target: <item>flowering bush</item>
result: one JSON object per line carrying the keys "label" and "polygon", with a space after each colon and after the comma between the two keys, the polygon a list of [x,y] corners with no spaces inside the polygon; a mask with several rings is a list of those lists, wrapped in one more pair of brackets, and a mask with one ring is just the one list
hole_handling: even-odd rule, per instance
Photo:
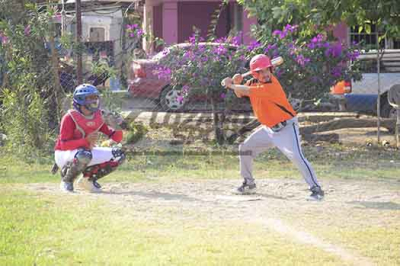
{"label": "flowering bush", "polygon": [[160,60],[160,65],[155,69],[155,73],[161,78],[166,79],[170,79],[172,86],[176,89],[181,91],[181,95],[178,100],[183,101],[187,98],[196,95],[205,95],[210,102],[213,109],[215,139],[219,144],[223,143],[225,138],[223,130],[224,113],[220,114],[217,110],[218,104],[223,103],[222,110],[228,110],[230,105],[224,105],[227,103],[234,104],[236,98],[230,90],[229,94],[226,89],[221,86],[221,80],[236,73],[241,73],[246,71],[245,66],[247,59],[245,56],[247,51],[245,46],[240,46],[237,38],[227,39],[225,38],[217,40],[213,43],[205,42],[196,32],[189,40],[188,44],[181,46],[173,46],[164,50],[164,55],[169,54]]}
{"label": "flowering bush", "polygon": [[249,52],[253,55],[259,53],[264,53],[268,55],[272,58],[278,56],[284,57],[284,64],[277,68],[275,73],[287,93],[290,93],[292,97],[303,99],[318,99],[328,92],[330,87],[340,80],[348,80],[352,79],[357,80],[361,78],[358,61],[353,62],[359,55],[357,46],[348,47],[334,40],[329,41],[326,34],[316,34],[313,38],[303,39],[297,38],[298,25],[286,25],[283,30],[275,30],[269,35],[264,35],[259,37],[259,41],[254,43],[249,46]]}
{"label": "flowering bush", "polygon": [[233,38],[229,40],[226,38],[219,39],[212,43],[206,42],[195,33],[190,39],[186,46],[175,46],[164,50],[164,54],[170,54],[161,59],[160,64],[155,71],[159,78],[167,79],[171,79],[171,86],[182,91],[182,100],[193,95],[207,95],[208,99],[213,103],[226,100],[227,101],[232,99],[232,97],[227,97],[227,90],[221,86],[221,80],[236,73],[241,73],[246,71],[245,66],[247,59],[245,55],[247,52],[246,47],[239,45],[238,38]]}

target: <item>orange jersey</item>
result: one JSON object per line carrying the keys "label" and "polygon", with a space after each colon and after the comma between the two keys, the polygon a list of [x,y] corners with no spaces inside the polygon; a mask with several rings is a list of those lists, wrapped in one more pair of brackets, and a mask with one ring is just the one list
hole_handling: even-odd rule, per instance
{"label": "orange jersey", "polygon": [[246,84],[250,86],[249,96],[254,113],[260,123],[269,127],[272,127],[279,123],[292,118],[297,115],[293,108],[289,102],[283,89],[276,77],[272,75],[271,78],[271,82],[267,83],[260,83],[256,80],[251,80]]}

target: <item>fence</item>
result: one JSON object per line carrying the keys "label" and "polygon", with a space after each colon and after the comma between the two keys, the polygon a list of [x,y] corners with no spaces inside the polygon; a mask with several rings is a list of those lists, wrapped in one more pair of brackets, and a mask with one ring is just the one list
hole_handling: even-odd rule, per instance
{"label": "fence", "polygon": [[[168,78],[159,78],[153,71],[158,60],[166,54],[148,55],[141,49],[138,40],[126,39],[127,35],[124,22],[113,40],[103,41],[102,37],[93,41],[84,41],[78,50],[74,45],[67,49],[58,45],[57,61],[60,64],[49,66],[48,62],[51,57],[51,44],[46,44],[46,53],[39,65],[46,65],[46,69],[42,71],[43,82],[53,89],[54,79],[49,73],[56,68],[60,84],[64,93],[69,95],[77,85],[75,56],[78,51],[83,54],[84,69],[83,74],[84,82],[97,86],[103,92],[103,107],[123,112],[127,120],[144,126],[147,130],[132,146],[126,145],[134,153],[143,153],[178,154],[185,150],[186,154],[207,154],[210,149],[216,152],[228,152],[215,145],[216,134],[220,133],[228,150],[237,154],[237,146],[256,128],[260,125],[255,118],[248,98],[237,99],[232,91],[221,93],[217,99],[210,99],[206,94],[188,98],[181,89],[176,89],[170,85]],[[314,100],[290,98],[292,104],[299,113],[300,129],[304,143],[314,147],[342,144],[350,149],[357,147],[362,149],[374,147],[394,152],[395,144],[394,132],[396,111],[387,102],[387,91],[394,85],[400,83],[400,76],[398,65],[400,58],[398,51],[386,51],[381,59],[381,69],[380,84],[382,88],[381,103],[381,133],[378,138],[376,110],[378,77],[376,73],[364,72],[362,81],[352,83],[352,92],[334,97],[331,93],[316,104]],[[367,58],[375,58],[373,54],[362,60],[375,72],[374,61]],[[50,123],[56,131],[60,117],[52,116]],[[97,29],[92,29],[92,33],[109,35]],[[345,109],[339,111],[339,103],[344,105]],[[33,58],[41,58],[39,54],[32,54]],[[7,72],[2,64],[3,74]],[[212,101],[217,103],[213,108]],[[28,52],[34,53],[35,49]]]}

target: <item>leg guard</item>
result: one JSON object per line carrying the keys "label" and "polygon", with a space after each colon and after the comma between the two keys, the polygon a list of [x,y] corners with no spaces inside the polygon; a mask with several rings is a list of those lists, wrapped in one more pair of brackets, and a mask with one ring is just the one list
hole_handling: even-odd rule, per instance
{"label": "leg guard", "polygon": [[77,176],[82,173],[91,160],[92,159],[92,155],[91,151],[83,149],[79,149],[75,155],[75,157],[73,161],[68,163],[62,168],[61,172],[61,176],[63,181],[69,183],[73,183]]}
{"label": "leg guard", "polygon": [[95,182],[94,183],[96,187],[100,187],[100,186],[96,181],[101,178],[109,174],[115,170],[119,165],[123,163],[125,159],[125,155],[123,151],[120,149],[114,149],[112,150],[113,158],[112,160],[106,162],[88,167],[83,171],[84,177],[86,177],[90,180]]}

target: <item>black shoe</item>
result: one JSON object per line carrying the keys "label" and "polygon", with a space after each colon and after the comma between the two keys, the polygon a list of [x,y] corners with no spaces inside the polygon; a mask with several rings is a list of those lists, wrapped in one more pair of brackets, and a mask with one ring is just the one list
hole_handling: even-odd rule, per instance
{"label": "black shoe", "polygon": [[95,180],[92,181],[94,186],[99,189],[101,189],[101,185]]}
{"label": "black shoe", "polygon": [[249,184],[245,181],[242,185],[235,190],[235,193],[238,194],[255,194],[256,192],[256,185],[255,183]]}
{"label": "black shoe", "polygon": [[324,191],[320,188],[322,187],[316,186],[315,186],[310,189],[311,193],[312,192],[310,196],[310,200],[314,200],[319,201],[323,199],[324,197]]}

